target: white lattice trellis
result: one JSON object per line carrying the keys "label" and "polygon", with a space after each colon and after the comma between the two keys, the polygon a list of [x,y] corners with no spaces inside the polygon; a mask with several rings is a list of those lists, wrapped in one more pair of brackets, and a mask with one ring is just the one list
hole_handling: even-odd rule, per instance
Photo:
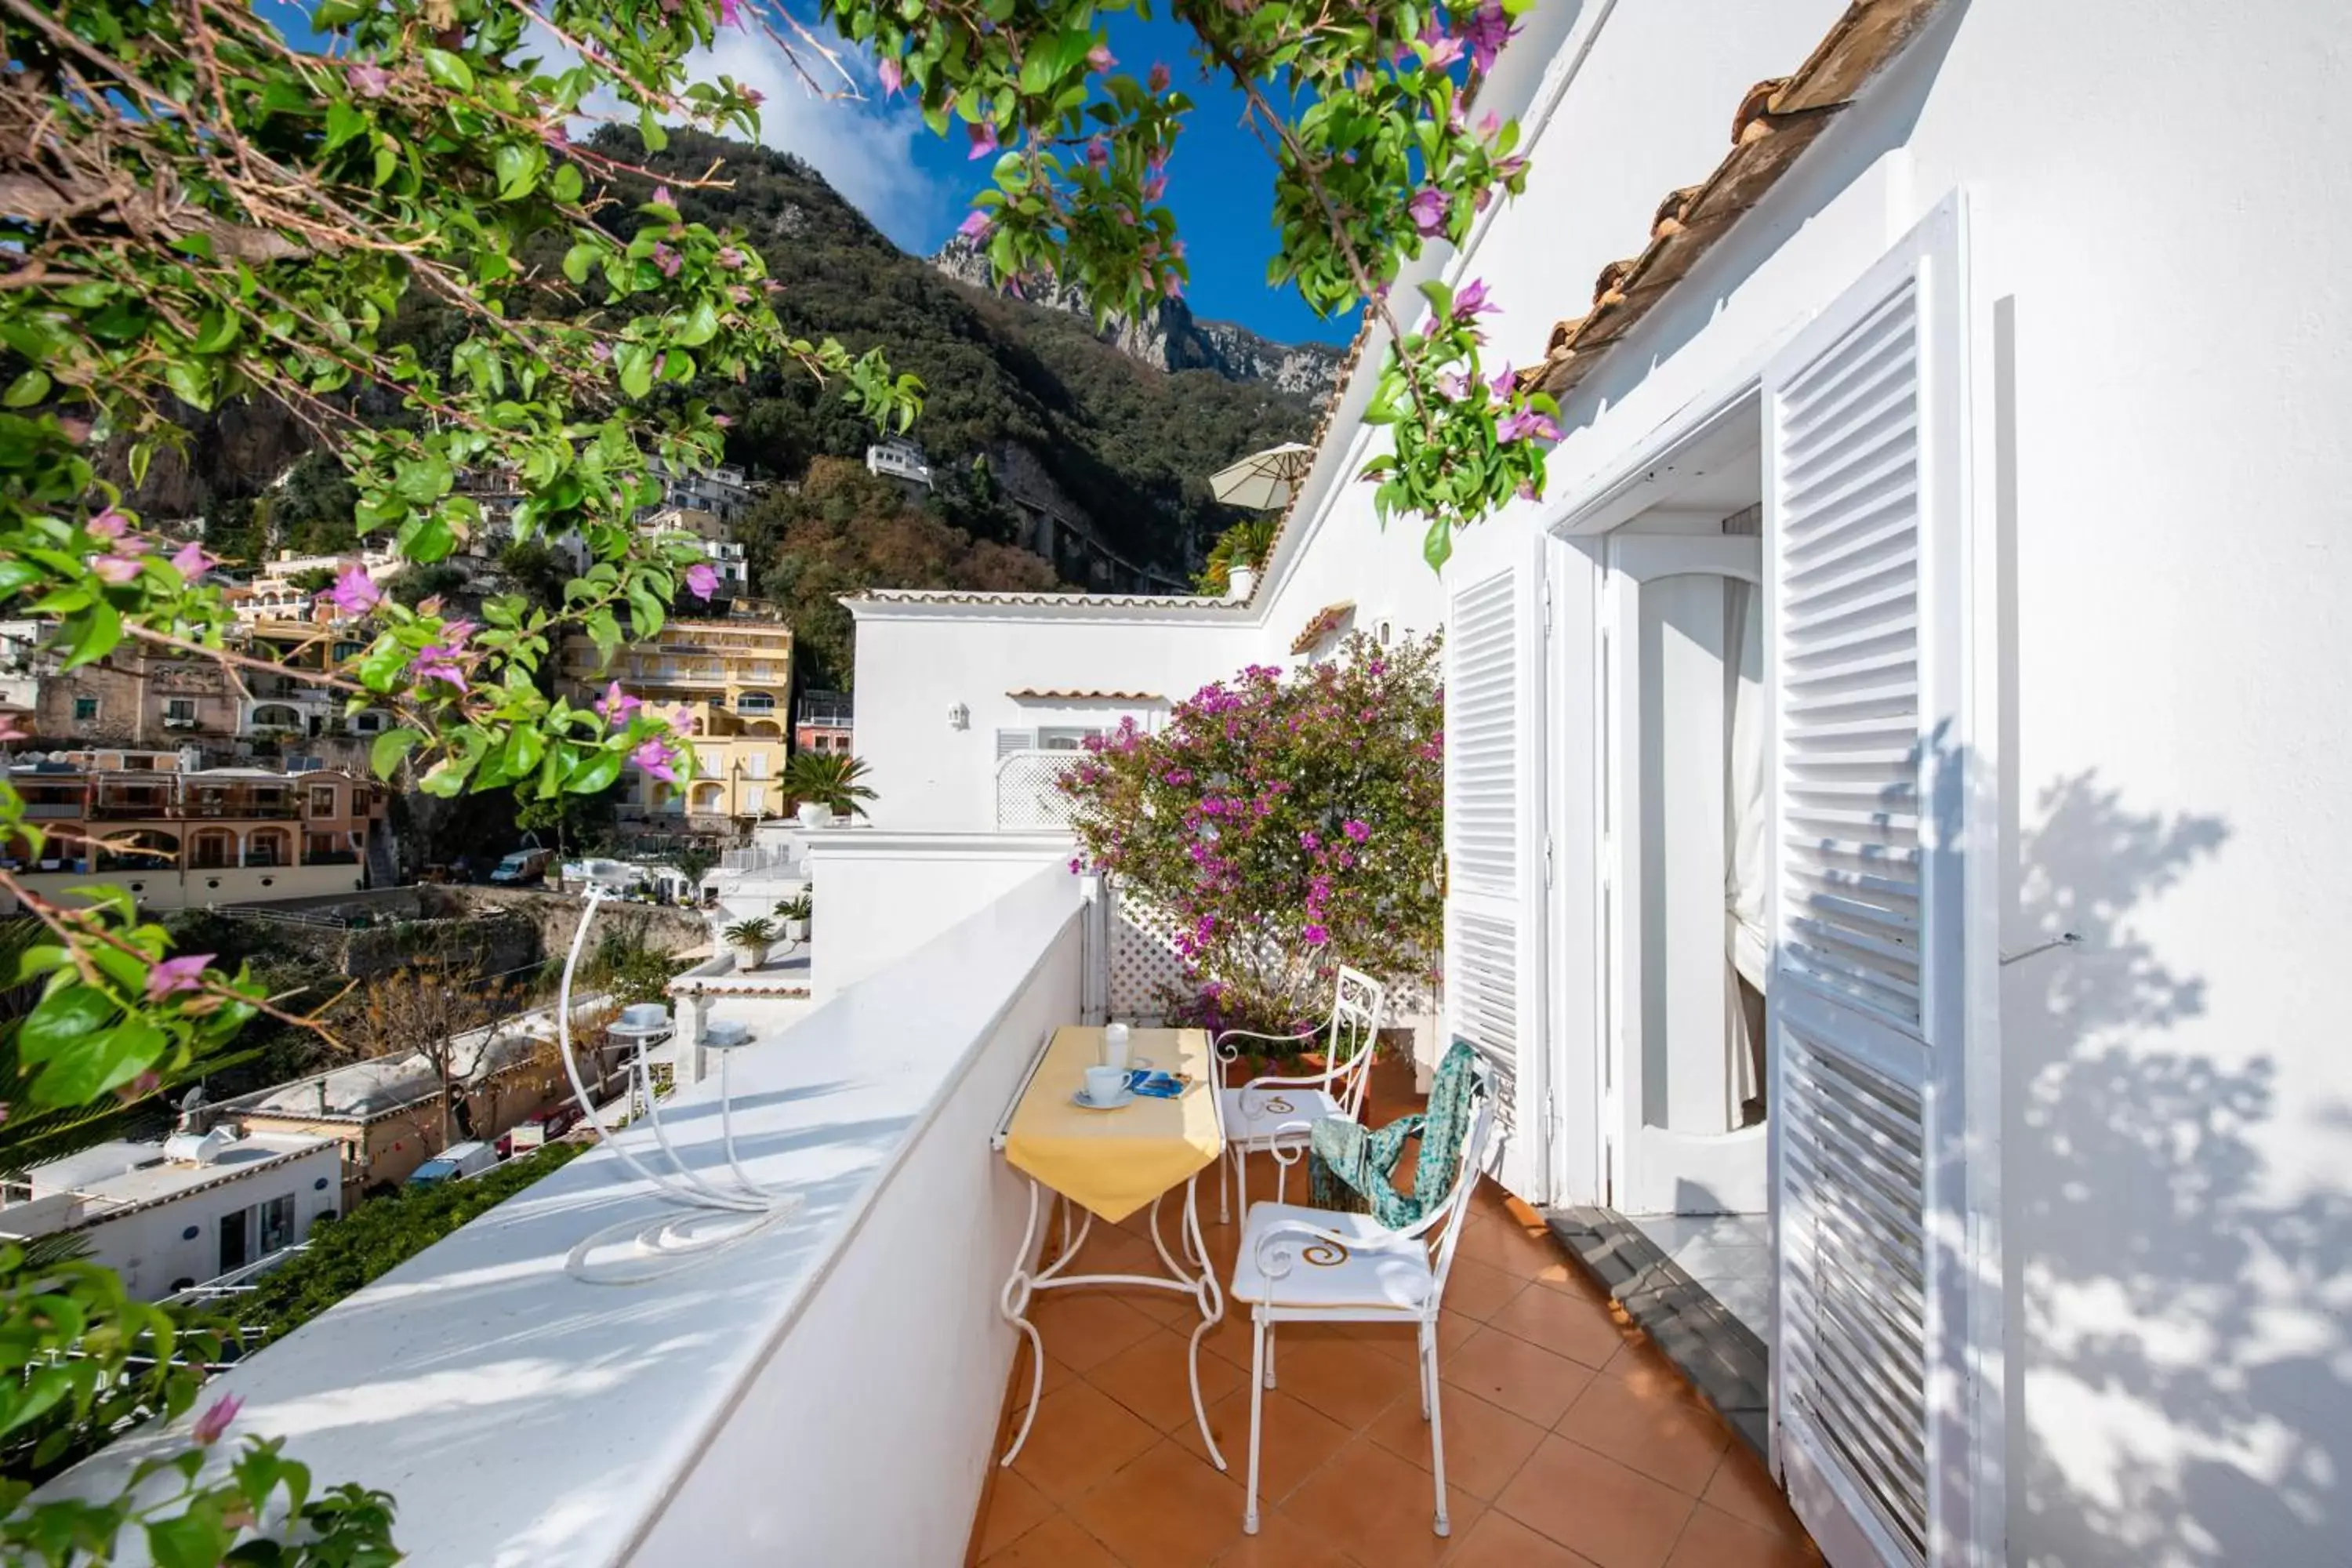
{"label": "white lattice trellis", "polygon": [[1106,893],[1110,900],[1110,956],[1108,1006],[1113,1018],[1149,1024],[1159,1023],[1165,1013],[1169,991],[1188,984],[1182,960],[1174,944],[1176,927],[1172,921],[1149,905],[1129,900],[1112,890]]}
{"label": "white lattice trellis", "polygon": [[1071,799],[1061,792],[1056,782],[1064,772],[1080,759],[1080,754],[1068,751],[1022,750],[1009,752],[998,760],[995,779],[995,820],[999,830],[1042,830],[1068,826],[1071,814]]}

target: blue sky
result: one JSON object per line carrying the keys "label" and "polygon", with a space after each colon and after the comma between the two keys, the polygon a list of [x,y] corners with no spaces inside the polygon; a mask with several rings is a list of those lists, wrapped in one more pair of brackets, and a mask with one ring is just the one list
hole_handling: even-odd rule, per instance
{"label": "blue sky", "polygon": [[[1265,273],[1277,239],[1271,220],[1274,164],[1241,120],[1243,99],[1232,89],[1200,80],[1198,67],[1183,50],[1188,31],[1170,22],[1141,22],[1121,13],[1105,17],[1120,68],[1141,77],[1156,60],[1169,64],[1178,86],[1196,100],[1170,166],[1167,199],[1186,240],[1192,273],[1188,298],[1197,316],[1238,321],[1274,340],[1345,342],[1354,334],[1355,320],[1321,321],[1289,290],[1268,288]],[[737,34],[724,38],[711,54],[710,69],[733,75],[765,92],[763,141],[806,158],[901,247],[924,256],[937,250],[961,220],[985,176],[968,158],[960,127],[946,141],[931,135],[904,101],[883,101],[868,72],[862,70],[866,101],[815,100],[792,79],[771,47]]]}

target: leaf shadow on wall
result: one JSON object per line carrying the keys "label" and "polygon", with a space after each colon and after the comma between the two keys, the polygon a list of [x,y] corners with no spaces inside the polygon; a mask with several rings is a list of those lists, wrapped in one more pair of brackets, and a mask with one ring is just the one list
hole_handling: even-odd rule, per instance
{"label": "leaf shadow on wall", "polygon": [[2009,1391],[2012,1560],[2060,1568],[2341,1564],[2352,1561],[2352,1525],[2342,1487],[2352,1458],[2352,1365],[2344,1312],[2352,1279],[2352,1202],[2341,1191],[2284,1196],[2270,1178],[2264,1131],[2280,1114],[2276,1062],[2257,1050],[2231,1062],[2165,1047],[2168,1030],[2206,1012],[2205,982],[2171,965],[2140,931],[2137,916],[2222,850],[2230,832],[2220,817],[2137,810],[2092,772],[2049,785],[2021,841],[2019,913],[2031,942],[2079,932],[2074,952],[2026,960],[2005,978]]}

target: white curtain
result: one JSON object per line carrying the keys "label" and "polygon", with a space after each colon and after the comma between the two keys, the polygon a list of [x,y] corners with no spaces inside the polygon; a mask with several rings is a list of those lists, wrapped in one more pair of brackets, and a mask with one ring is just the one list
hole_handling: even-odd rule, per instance
{"label": "white curtain", "polygon": [[1728,1126],[1743,1125],[1743,1106],[1762,1095],[1763,1050],[1760,1007],[1747,1005],[1746,990],[1760,1000],[1766,987],[1769,944],[1764,924],[1766,799],[1762,620],[1754,586],[1735,579],[1727,584],[1726,735],[1726,827],[1727,1045],[1730,1053]]}

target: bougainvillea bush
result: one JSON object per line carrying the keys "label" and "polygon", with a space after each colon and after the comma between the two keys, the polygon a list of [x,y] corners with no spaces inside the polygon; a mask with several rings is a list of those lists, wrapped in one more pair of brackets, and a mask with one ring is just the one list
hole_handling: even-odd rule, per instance
{"label": "bougainvillea bush", "polygon": [[1191,984],[1174,1011],[1208,1026],[1289,1034],[1328,1016],[1334,973],[1343,963],[1368,973],[1399,994],[1414,990],[1434,968],[1442,944],[1443,700],[1436,637],[1384,648],[1360,633],[1330,659],[1294,672],[1259,664],[1196,692],[1156,735],[1126,722],[1062,777],[1081,852],[1072,869],[1100,869],[1122,892],[1172,922]]}

